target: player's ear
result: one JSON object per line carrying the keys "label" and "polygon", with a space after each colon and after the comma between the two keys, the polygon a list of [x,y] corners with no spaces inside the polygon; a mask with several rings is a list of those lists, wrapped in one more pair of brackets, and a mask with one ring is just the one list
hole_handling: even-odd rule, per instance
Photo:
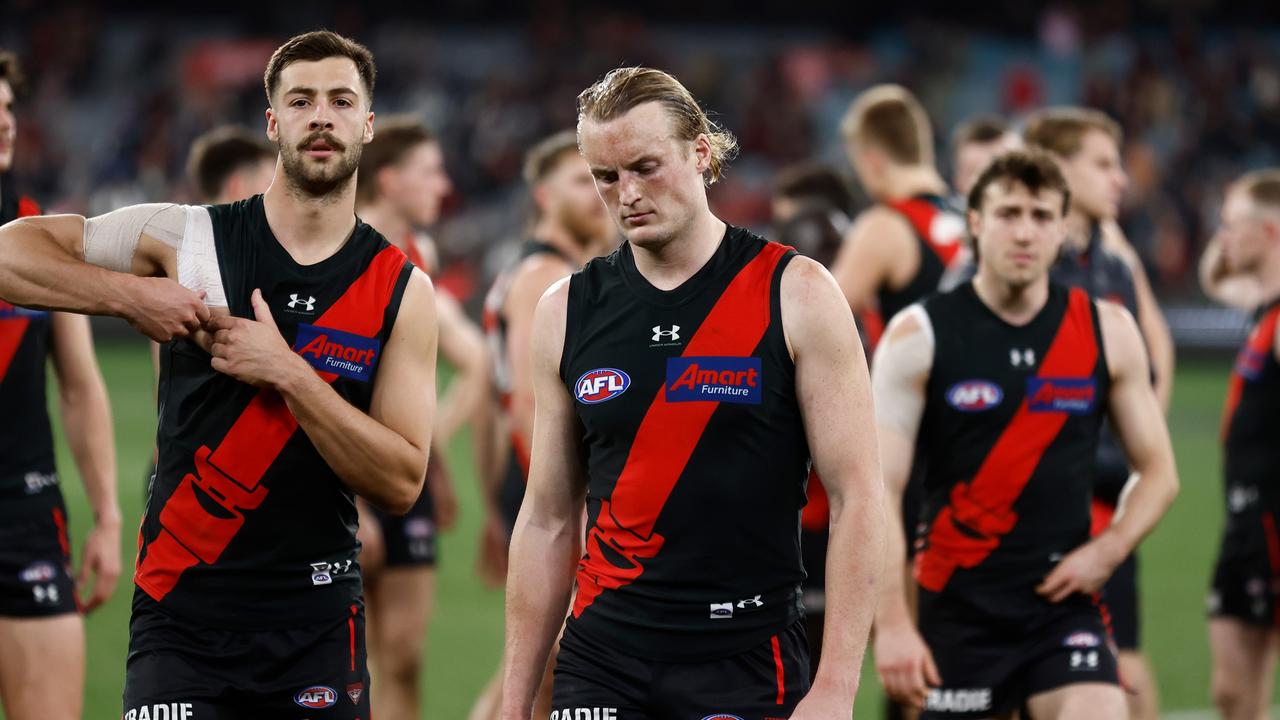
{"label": "player's ear", "polygon": [[704,174],[710,169],[711,165],[713,152],[709,138],[705,133],[701,133],[693,140],[693,149],[696,169],[700,175]]}
{"label": "player's ear", "polygon": [[375,133],[374,125],[375,113],[370,110],[367,114],[364,129],[362,143],[366,144],[370,143],[374,137]]}
{"label": "player's ear", "polygon": [[266,122],[267,120],[266,132],[268,139],[275,143],[279,142],[278,122],[271,107],[268,107],[265,112]]}
{"label": "player's ear", "polygon": [[970,236],[974,241],[976,247],[977,239],[981,234],[982,223],[981,218],[981,213],[977,210],[971,209],[967,211],[967,223]]}

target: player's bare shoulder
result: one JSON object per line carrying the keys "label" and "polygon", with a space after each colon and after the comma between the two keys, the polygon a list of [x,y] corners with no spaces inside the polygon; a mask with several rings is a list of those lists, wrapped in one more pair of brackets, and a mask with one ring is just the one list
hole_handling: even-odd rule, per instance
{"label": "player's bare shoulder", "polygon": [[1147,351],[1135,318],[1125,307],[1117,303],[1105,300],[1094,300],[1105,354],[1112,378],[1117,379],[1128,373],[1135,372],[1145,374],[1148,366]]}
{"label": "player's bare shoulder", "polygon": [[885,250],[901,247],[912,240],[914,232],[909,222],[899,213],[886,206],[876,204],[860,213],[846,234],[845,243],[867,243],[871,246]]}
{"label": "player's bare shoulder", "polygon": [[797,356],[797,349],[827,333],[841,333],[853,327],[852,313],[840,287],[830,272],[818,262],[805,256],[794,256],[783,270],[779,288],[780,309],[787,346],[793,358]]}
{"label": "player's bare shoulder", "polygon": [[557,370],[560,364],[566,335],[570,281],[571,276],[556,281],[543,293],[537,304],[534,319],[532,350],[536,367]]}

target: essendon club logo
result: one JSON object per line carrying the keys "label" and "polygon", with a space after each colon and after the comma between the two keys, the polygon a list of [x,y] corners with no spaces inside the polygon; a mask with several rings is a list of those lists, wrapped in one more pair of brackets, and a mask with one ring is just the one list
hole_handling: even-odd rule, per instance
{"label": "essendon club logo", "polygon": [[1097,405],[1097,388],[1095,380],[1091,378],[1052,378],[1034,377],[1027,380],[1027,394],[1028,410],[1032,412],[1063,412],[1075,415],[1082,415],[1092,413]]}
{"label": "essendon club logo", "polygon": [[667,402],[711,401],[744,404],[760,404],[762,400],[762,360],[756,357],[674,357],[668,359],[665,392]]}
{"label": "essendon club logo", "polygon": [[365,382],[371,379],[380,350],[380,340],[338,330],[307,324],[300,324],[293,349],[318,370]]}
{"label": "essendon club logo", "polygon": [[601,368],[588,371],[581,376],[575,384],[574,394],[578,401],[588,405],[601,403],[617,397],[624,393],[630,386],[631,380],[627,372],[614,368]]}

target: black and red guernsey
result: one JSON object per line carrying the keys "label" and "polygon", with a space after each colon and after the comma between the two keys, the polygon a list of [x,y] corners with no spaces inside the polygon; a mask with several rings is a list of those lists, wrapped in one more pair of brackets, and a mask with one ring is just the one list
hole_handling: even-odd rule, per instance
{"label": "black and red guernsey", "polygon": [[804,577],[799,546],[799,519],[810,455],[795,389],[795,369],[785,341],[779,305],[780,277],[795,251],[730,226],[711,260],[680,287],[666,292],[653,287],[637,270],[629,242],[571,276],[561,374],[582,425],[582,444],[588,477],[588,529],[569,626],[574,633],[585,633],[636,656],[660,660],[709,659],[737,654],[775,635],[801,615],[799,586]]}
{"label": "black and red guernsey", "polygon": [[883,285],[877,291],[877,309],[862,313],[862,319],[871,350],[877,345],[886,324],[899,312],[928,295],[937,291],[946,271],[955,262],[963,246],[965,227],[963,217],[955,211],[945,198],[936,195],[924,194],[886,202],[885,206],[901,215],[911,226],[918,246],[919,264],[916,272],[905,286],[896,290]]}
{"label": "black and red guernsey", "polygon": [[[361,601],[355,498],[320,455],[276,391],[255,388],[211,369],[209,354],[185,339],[163,347],[159,391],[158,466],[141,529],[134,605],[158,602],[162,609],[208,626],[248,630],[299,626],[345,615]],[[267,224],[261,195],[232,204],[208,207],[223,286],[233,316],[252,318],[251,292],[260,287],[285,340],[351,405],[368,413],[382,353],[390,336],[412,268],[402,252],[360,221],[347,241],[331,258],[309,266],[298,265],[277,241]]]}
{"label": "black and red guernsey", "polygon": [[[923,302],[936,338],[934,359],[926,390],[926,406],[918,440],[920,456],[925,458],[926,532],[922,534],[914,572],[927,600],[944,599],[949,609],[977,619],[1018,620],[1036,618],[1049,604],[1033,590],[1063,556],[1088,540],[1095,453],[1110,383],[1095,304],[1084,291],[1051,284],[1047,303],[1029,324],[1011,326],[981,302],[970,282]],[[1067,602],[1091,602],[1079,596]]]}
{"label": "black and red guernsey", "polygon": [[1280,511],[1280,484],[1277,480],[1277,470],[1280,466],[1280,446],[1275,432],[1280,420],[1280,365],[1277,361],[1274,348],[1277,330],[1280,325],[1280,298],[1261,307],[1247,340],[1239,353],[1231,375],[1222,428],[1226,486],[1256,489],[1264,511],[1263,524],[1267,525],[1269,549],[1276,574],[1280,576],[1280,534],[1277,534],[1275,513]]}
{"label": "black and red guernsey", "polygon": [[[0,300],[0,444],[0,508],[6,516],[48,510],[60,505],[61,497],[56,475],[54,449],[46,396],[46,363],[50,349],[51,327],[50,313],[19,307]],[[39,207],[32,199],[17,194],[12,188],[11,176],[0,177],[0,226],[18,218],[41,214]]]}

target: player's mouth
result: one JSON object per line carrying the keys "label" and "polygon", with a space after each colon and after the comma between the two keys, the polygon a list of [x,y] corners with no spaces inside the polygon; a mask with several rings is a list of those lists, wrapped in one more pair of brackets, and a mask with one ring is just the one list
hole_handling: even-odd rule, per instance
{"label": "player's mouth", "polygon": [[623,222],[628,225],[633,226],[643,225],[652,220],[655,214],[651,212],[644,212],[627,215],[623,217]]}
{"label": "player's mouth", "polygon": [[309,138],[300,145],[300,149],[308,155],[314,158],[321,159],[327,158],[343,149],[342,144],[330,137],[322,135]]}

